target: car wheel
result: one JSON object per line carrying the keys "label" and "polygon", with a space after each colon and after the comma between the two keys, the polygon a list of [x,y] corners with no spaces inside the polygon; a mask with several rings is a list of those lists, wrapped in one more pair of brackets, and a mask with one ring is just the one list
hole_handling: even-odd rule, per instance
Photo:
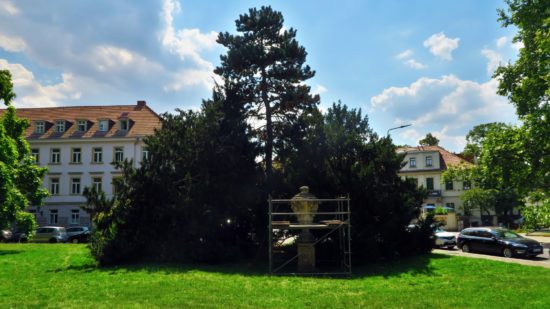
{"label": "car wheel", "polygon": [[79,242],[77,238],[73,238],[71,241],[72,243],[77,244]]}
{"label": "car wheel", "polygon": [[57,243],[57,240],[54,238],[53,238],[48,241],[51,243]]}
{"label": "car wheel", "polygon": [[469,245],[467,244],[463,244],[462,247],[462,252],[469,253],[470,251]]}
{"label": "car wheel", "polygon": [[511,248],[504,248],[503,251],[503,256],[507,258],[512,258],[513,256],[513,252]]}

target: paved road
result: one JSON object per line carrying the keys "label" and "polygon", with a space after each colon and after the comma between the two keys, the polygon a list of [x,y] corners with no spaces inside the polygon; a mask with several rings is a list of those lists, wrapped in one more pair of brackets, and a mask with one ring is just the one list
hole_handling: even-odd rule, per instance
{"label": "paved road", "polygon": [[544,253],[532,259],[516,258],[506,258],[501,256],[484,254],[470,253],[465,253],[455,247],[455,248],[451,250],[441,249],[434,249],[433,252],[455,256],[460,256],[485,259],[496,260],[511,263],[515,263],[524,265],[535,266],[539,266],[547,268],[550,268],[550,237],[538,237],[526,236],[522,234],[525,237],[533,239],[542,243],[544,248]]}

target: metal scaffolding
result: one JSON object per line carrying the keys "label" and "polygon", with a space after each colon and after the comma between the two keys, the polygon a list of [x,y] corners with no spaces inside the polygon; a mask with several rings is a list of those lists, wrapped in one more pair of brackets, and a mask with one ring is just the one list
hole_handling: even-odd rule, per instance
{"label": "metal scaffolding", "polygon": [[[342,275],[351,276],[351,246],[350,201],[349,197],[344,197],[332,199],[307,199],[311,202],[319,202],[319,211],[313,213],[303,212],[293,212],[291,208],[292,199],[273,199],[268,198],[269,209],[269,224],[268,228],[269,254],[269,273],[273,275]],[[328,247],[333,255],[331,259],[318,259],[319,263],[314,272],[298,272],[295,265],[299,255],[296,249],[297,231],[305,229],[312,230],[316,237],[314,243],[315,247]],[[314,214],[314,221],[310,224],[300,224],[295,217],[301,214]]]}

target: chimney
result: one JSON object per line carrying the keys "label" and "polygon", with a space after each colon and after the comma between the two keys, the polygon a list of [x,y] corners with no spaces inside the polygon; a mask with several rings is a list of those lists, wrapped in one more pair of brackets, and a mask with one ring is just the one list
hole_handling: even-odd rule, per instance
{"label": "chimney", "polygon": [[138,110],[138,111],[142,109],[142,108],[146,106],[146,101],[144,100],[138,100],[137,103],[136,110]]}

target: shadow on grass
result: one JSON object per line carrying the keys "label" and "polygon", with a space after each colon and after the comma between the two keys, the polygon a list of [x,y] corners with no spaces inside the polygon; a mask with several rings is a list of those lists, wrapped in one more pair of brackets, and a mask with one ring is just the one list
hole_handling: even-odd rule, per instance
{"label": "shadow on grass", "polygon": [[453,257],[447,255],[431,253],[432,254],[426,254],[414,256],[392,261],[386,261],[362,265],[355,268],[353,272],[353,277],[356,278],[376,276],[381,276],[386,278],[398,276],[405,274],[409,274],[413,276],[424,275],[434,275],[434,268],[430,262],[435,259],[449,259]]}
{"label": "shadow on grass", "polygon": [[[192,272],[197,272],[217,273],[227,275],[256,276],[269,276],[267,264],[255,262],[248,262],[212,265],[198,264],[156,263],[144,263],[105,267],[96,266],[94,263],[79,265],[70,265],[66,267],[60,267],[49,272],[61,272],[70,271],[87,273],[92,272],[106,272],[112,275],[116,275],[126,273],[141,272],[170,275],[171,274],[182,274]],[[415,276],[420,275],[434,275],[434,268],[430,265],[430,261],[434,259],[449,259],[453,257],[441,254],[426,254],[422,255],[404,258],[399,260],[373,263],[362,265],[354,268],[351,279],[376,276],[381,276],[387,278],[407,274]],[[320,278],[343,279],[350,279],[350,277],[342,276],[319,276]],[[301,275],[289,275],[281,274],[276,277],[295,277]]]}
{"label": "shadow on grass", "polygon": [[0,250],[0,256],[16,254],[18,254],[22,252],[21,250]]}

